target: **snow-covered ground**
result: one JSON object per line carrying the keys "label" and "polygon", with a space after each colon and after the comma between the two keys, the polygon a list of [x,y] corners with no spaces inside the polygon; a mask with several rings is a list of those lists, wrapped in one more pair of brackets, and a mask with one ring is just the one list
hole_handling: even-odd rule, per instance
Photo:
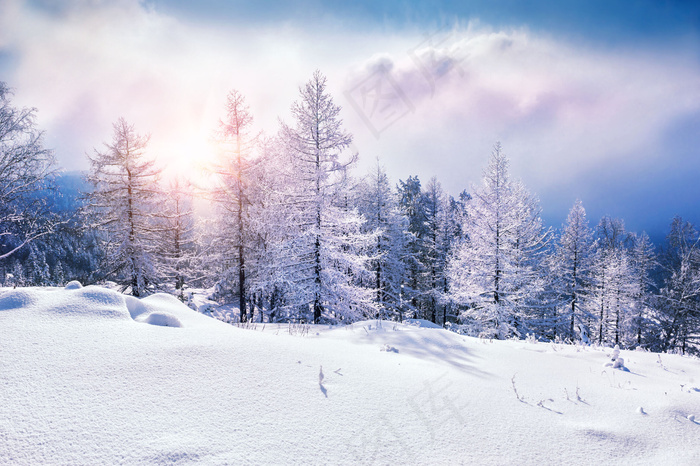
{"label": "snow-covered ground", "polygon": [[255,324],[244,330],[194,312],[168,295],[155,295],[139,301],[106,289],[74,285],[66,289],[0,289],[0,464],[349,464],[601,464],[699,464],[700,449],[700,383],[700,360],[674,355],[621,351],[624,365],[611,364],[612,349],[510,341],[492,341],[469,338],[418,322],[406,324],[370,321],[343,327]]}

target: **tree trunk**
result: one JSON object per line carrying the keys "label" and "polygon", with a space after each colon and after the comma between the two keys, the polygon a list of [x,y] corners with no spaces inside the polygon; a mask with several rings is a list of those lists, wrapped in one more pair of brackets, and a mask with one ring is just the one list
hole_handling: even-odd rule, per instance
{"label": "tree trunk", "polygon": [[135,230],[133,211],[132,177],[131,172],[128,167],[126,168],[127,174],[127,200],[128,206],[127,215],[129,226],[129,248],[130,260],[132,267],[131,271],[132,275],[131,279],[132,295],[136,297],[140,297],[139,280],[136,259],[134,256]]}
{"label": "tree trunk", "polygon": [[321,229],[321,202],[320,175],[321,171],[319,137],[319,123],[317,119],[315,128],[316,146],[315,162],[316,186],[316,233],[314,249],[315,263],[315,279],[316,287],[314,299],[314,323],[319,323],[323,310],[321,300],[321,264],[320,249],[321,245],[320,241]]}
{"label": "tree trunk", "polygon": [[238,218],[238,248],[239,282],[239,304],[240,318],[241,322],[246,322],[246,293],[245,282],[246,278],[245,274],[244,241],[243,206],[243,192],[242,177],[241,144],[240,128],[237,128],[237,162],[238,168],[237,191],[238,210],[237,214]]}

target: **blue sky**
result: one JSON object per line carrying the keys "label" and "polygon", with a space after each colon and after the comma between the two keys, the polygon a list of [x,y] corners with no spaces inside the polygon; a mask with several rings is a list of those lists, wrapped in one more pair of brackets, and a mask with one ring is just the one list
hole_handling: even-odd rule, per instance
{"label": "blue sky", "polygon": [[581,197],[594,225],[603,214],[624,218],[630,231],[644,230],[658,240],[675,214],[699,223],[700,165],[700,3],[688,1],[597,1],[564,2],[522,1],[254,2],[159,0],[143,2],[135,0],[0,0],[0,78],[15,88],[15,102],[39,108],[39,121],[64,168],[85,169],[85,153],[110,137],[111,123],[121,115],[152,136],[151,151],[161,162],[184,167],[210,149],[207,140],[215,126],[227,91],[235,87],[247,96],[259,128],[274,133],[278,117],[289,120],[289,106],[297,97],[297,89],[317,67],[329,77],[329,85],[360,153],[360,171],[366,170],[379,157],[395,181],[417,173],[424,182],[435,175],[452,195],[477,183],[493,143],[499,139],[512,161],[512,172],[540,197],[545,221],[558,228],[575,200]]}

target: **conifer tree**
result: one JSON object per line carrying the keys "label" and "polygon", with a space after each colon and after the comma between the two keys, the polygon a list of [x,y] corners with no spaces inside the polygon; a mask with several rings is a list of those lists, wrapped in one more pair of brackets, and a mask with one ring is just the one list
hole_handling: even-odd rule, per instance
{"label": "conifer tree", "polygon": [[245,323],[248,313],[246,261],[251,253],[248,243],[250,239],[250,218],[247,212],[251,202],[251,192],[250,173],[255,165],[254,154],[258,140],[258,135],[252,134],[253,117],[243,95],[238,90],[232,90],[227,96],[225,107],[225,117],[220,120],[217,138],[222,150],[222,157],[214,163],[210,169],[217,176],[219,184],[213,193],[219,212],[219,223],[221,231],[217,240],[222,262],[228,265],[218,286],[225,292],[230,292],[237,287],[240,321]]}
{"label": "conifer tree", "polygon": [[352,136],[342,126],[340,110],[326,90],[326,77],[316,70],[309,82],[300,88],[300,99],[292,105],[292,113],[295,121],[294,126],[282,125],[282,133],[289,164],[288,225],[296,231],[288,242],[289,260],[287,270],[294,277],[295,289],[292,301],[304,315],[309,309],[316,323],[325,316],[331,319],[352,319],[375,314],[376,307],[372,299],[372,291],[357,285],[358,280],[369,280],[369,274],[366,267],[368,258],[366,252],[373,237],[359,231],[364,220],[352,209],[346,208],[340,197],[339,187],[343,185],[347,168],[356,161],[357,153],[345,159],[342,154],[350,147]]}
{"label": "conifer tree", "polygon": [[633,247],[631,251],[631,263],[633,270],[635,282],[632,287],[633,291],[632,299],[633,311],[630,321],[630,333],[628,337],[627,346],[641,346],[645,340],[657,338],[652,334],[654,329],[658,330],[656,313],[653,304],[653,291],[655,287],[651,274],[658,264],[653,245],[646,233],[642,232],[639,236],[633,235]]}
{"label": "conifer tree", "polygon": [[663,342],[661,347],[662,351],[678,350],[684,353],[691,351],[696,353],[700,352],[700,235],[694,225],[684,220],[680,217],[675,217],[672,222],[669,234],[667,236],[665,250],[661,256],[661,263],[663,271],[663,285],[659,297],[662,313]]}
{"label": "conifer tree", "polygon": [[590,228],[582,202],[577,200],[568,215],[567,220],[554,252],[554,266],[552,271],[555,278],[553,282],[558,298],[562,321],[561,332],[572,341],[576,341],[577,326],[584,325],[583,315],[588,315],[590,306],[589,300],[592,284],[592,263],[595,244],[593,240],[593,232]]}
{"label": "conifer tree", "polygon": [[142,296],[147,293],[148,287],[160,284],[154,256],[162,232],[157,223],[158,213],[157,206],[162,194],[157,183],[160,172],[155,166],[154,161],[146,158],[145,151],[150,136],[136,134],[135,127],[120,117],[113,126],[113,138],[111,143],[105,143],[103,150],[96,150],[89,158],[91,169],[87,179],[93,186],[93,191],[88,196],[92,222],[91,226],[104,232],[102,239],[106,254],[104,269],[105,275],[121,284],[123,292],[129,289],[134,296]]}
{"label": "conifer tree", "polygon": [[450,291],[452,299],[463,308],[461,316],[470,331],[500,338],[519,334],[526,329],[524,320],[528,317],[532,298],[540,291],[541,283],[537,279],[540,257],[547,243],[548,234],[542,225],[536,199],[528,194],[521,185],[510,180],[508,169],[508,161],[498,142],[494,148],[483,177],[483,185],[474,191],[473,199],[468,203],[466,223],[462,226],[465,238],[452,255],[449,267]]}
{"label": "conifer tree", "polygon": [[597,320],[597,337],[598,343],[622,344],[627,330],[627,326],[630,316],[630,309],[634,292],[635,280],[629,252],[630,237],[625,230],[624,223],[621,219],[612,218],[605,216],[600,221],[596,229],[597,240],[598,244],[593,268],[595,292],[594,294],[595,312]]}
{"label": "conifer tree", "polygon": [[164,204],[163,225],[163,233],[159,251],[158,261],[162,280],[173,286],[176,294],[181,301],[185,301],[184,288],[197,278],[195,270],[197,266],[197,239],[192,202],[192,194],[186,180],[175,179],[170,182]]}
{"label": "conifer tree", "polygon": [[373,287],[376,293],[375,300],[383,316],[395,316],[402,320],[402,298],[401,293],[405,275],[405,259],[407,252],[408,235],[406,231],[407,223],[406,219],[400,212],[396,195],[392,188],[384,168],[377,162],[376,166],[363,181],[359,186],[358,201],[359,209],[365,220],[363,231],[367,233],[373,233],[377,236],[372,251],[373,259],[369,262],[369,267],[374,276]]}

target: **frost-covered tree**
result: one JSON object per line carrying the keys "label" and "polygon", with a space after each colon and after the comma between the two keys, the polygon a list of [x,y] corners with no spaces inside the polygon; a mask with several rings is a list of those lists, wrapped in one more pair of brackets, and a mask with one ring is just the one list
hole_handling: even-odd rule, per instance
{"label": "frost-covered tree", "polygon": [[184,291],[186,286],[190,286],[192,281],[198,278],[196,271],[198,255],[197,234],[193,209],[191,188],[185,180],[173,179],[167,188],[163,208],[162,230],[163,232],[159,246],[158,263],[162,281],[173,286],[176,294],[181,301],[186,301]]}
{"label": "frost-covered tree", "polygon": [[224,275],[219,282],[219,288],[230,293],[236,286],[238,297],[241,323],[245,321],[248,309],[246,275],[246,260],[250,253],[248,243],[250,236],[250,219],[248,215],[248,208],[251,202],[251,193],[250,172],[255,163],[254,158],[258,136],[252,133],[253,117],[243,95],[238,90],[232,90],[227,96],[225,107],[225,117],[220,120],[217,138],[222,150],[222,157],[210,168],[218,179],[218,187],[212,191],[219,210],[219,222],[221,231],[217,241],[221,256],[222,263],[227,264]]}
{"label": "frost-covered tree", "polygon": [[404,292],[405,298],[409,300],[410,306],[415,312],[420,309],[424,290],[425,265],[421,259],[423,255],[423,241],[428,234],[426,230],[426,214],[423,193],[420,180],[417,176],[409,176],[406,181],[400,180],[398,186],[399,205],[402,213],[407,219],[408,223],[407,231],[409,234],[407,246],[408,250],[405,261],[406,275]]}
{"label": "frost-covered tree", "polygon": [[52,174],[55,169],[53,152],[43,147],[43,132],[36,128],[36,108],[15,108],[10,101],[11,92],[6,83],[0,81],[0,259],[9,257],[30,242],[53,231],[57,220],[49,209],[47,191]]}
{"label": "frost-covered tree", "polygon": [[92,222],[91,226],[104,232],[103,238],[106,255],[104,267],[106,276],[113,279],[122,285],[122,291],[129,289],[134,296],[143,296],[150,286],[159,284],[159,276],[154,257],[161,231],[157,224],[157,207],[162,194],[157,184],[160,170],[155,167],[154,162],[144,156],[149,137],[137,134],[133,126],[120,117],[113,126],[113,139],[100,150],[95,149],[93,155],[89,157],[91,169],[87,179],[93,186],[93,191],[88,194]]}
{"label": "frost-covered tree", "polygon": [[261,322],[266,318],[270,321],[291,317],[288,313],[288,299],[294,286],[293,280],[287,272],[288,251],[286,246],[298,232],[289,222],[287,203],[288,184],[293,178],[286,173],[289,166],[287,155],[279,139],[262,136],[259,142],[259,154],[255,164],[251,165],[248,175],[249,184],[247,213],[249,222],[247,235],[248,241],[246,265],[246,281],[250,298],[250,318],[254,318],[254,312],[256,308]]}
{"label": "frost-covered tree", "polygon": [[[591,292],[592,278],[593,255],[595,251],[595,244],[593,238],[593,232],[589,225],[584,208],[581,201],[577,200],[569,213],[553,255],[552,273],[553,277],[552,284],[558,299],[561,320],[560,332],[572,341],[576,341],[576,335],[584,321],[590,321],[582,317],[590,315],[590,308],[589,297]],[[587,330],[582,330],[588,335]]]}
{"label": "frost-covered tree", "polygon": [[521,181],[514,181],[512,186],[515,203],[513,235],[513,288],[511,292],[513,302],[517,302],[519,320],[516,318],[516,331],[521,334],[528,332],[539,334],[548,333],[555,324],[556,314],[552,301],[545,292],[546,257],[551,239],[551,230],[544,227],[541,217],[541,211],[538,198],[529,192]]}
{"label": "frost-covered tree", "polygon": [[672,222],[665,249],[661,255],[660,260],[663,272],[662,278],[663,284],[659,297],[663,334],[662,351],[677,350],[683,353],[690,351],[697,353],[700,351],[700,236],[694,226],[680,217],[675,217]]}
{"label": "frost-covered tree", "polygon": [[467,220],[463,226],[465,238],[452,255],[449,267],[450,291],[453,300],[464,308],[460,317],[473,331],[500,338],[519,333],[527,329],[525,320],[531,315],[532,301],[541,290],[539,261],[547,243],[548,233],[542,226],[537,200],[524,190],[521,184],[511,181],[508,172],[508,160],[497,142],[484,173],[482,186],[474,191],[473,198],[467,205]]}
{"label": "frost-covered tree", "polygon": [[352,319],[367,315],[374,315],[376,307],[370,290],[356,285],[359,278],[368,276],[366,251],[373,237],[360,231],[364,219],[353,210],[345,207],[340,190],[346,180],[346,168],[356,161],[356,153],[345,159],[342,154],[350,147],[353,138],[342,126],[340,110],[326,90],[326,77],[316,70],[309,82],[300,88],[300,99],[291,106],[295,122],[293,126],[282,124],[282,136],[289,159],[290,190],[288,200],[288,225],[296,231],[288,243],[288,271],[295,279],[295,289],[292,301],[303,313],[312,312],[314,322],[319,322],[322,317]]}
{"label": "frost-covered tree", "polygon": [[625,335],[628,331],[628,325],[631,317],[632,299],[636,282],[629,251],[630,236],[626,231],[622,220],[605,216],[600,221],[596,229],[598,247],[594,261],[593,272],[595,290],[593,295],[594,305],[594,311],[597,321],[597,327],[596,338],[599,344],[606,342],[612,344],[622,344]]}
{"label": "frost-covered tree", "polygon": [[406,263],[405,259],[408,252],[407,247],[409,236],[406,230],[407,226],[407,220],[400,212],[396,194],[393,190],[385,170],[378,162],[376,166],[368,175],[359,186],[358,193],[358,204],[360,213],[364,216],[365,220],[363,231],[367,233],[374,233],[376,237],[372,250],[373,259],[369,262],[369,268],[374,276],[373,287],[376,293],[375,300],[383,316],[396,316],[402,320],[402,286],[404,282]]}
{"label": "frost-covered tree", "polygon": [[425,274],[424,281],[426,285],[424,305],[427,318],[435,323],[445,324],[449,299],[446,298],[448,291],[447,264],[449,255],[458,234],[457,226],[454,220],[459,213],[453,198],[444,193],[439,182],[433,177],[428,182],[423,193],[423,199],[425,219],[425,235],[422,242],[422,255],[423,269]]}
{"label": "frost-covered tree", "polygon": [[30,252],[26,263],[27,275],[31,284],[35,286],[47,286],[51,284],[49,268],[44,252],[39,248],[35,242],[30,245]]}
{"label": "frost-covered tree", "polygon": [[630,319],[630,332],[627,336],[626,346],[643,345],[643,341],[652,345],[658,333],[658,319],[654,307],[653,297],[656,286],[652,277],[652,273],[658,264],[654,246],[644,231],[641,235],[632,235],[633,246],[630,252],[631,264],[633,271],[635,282],[632,287],[632,315]]}

